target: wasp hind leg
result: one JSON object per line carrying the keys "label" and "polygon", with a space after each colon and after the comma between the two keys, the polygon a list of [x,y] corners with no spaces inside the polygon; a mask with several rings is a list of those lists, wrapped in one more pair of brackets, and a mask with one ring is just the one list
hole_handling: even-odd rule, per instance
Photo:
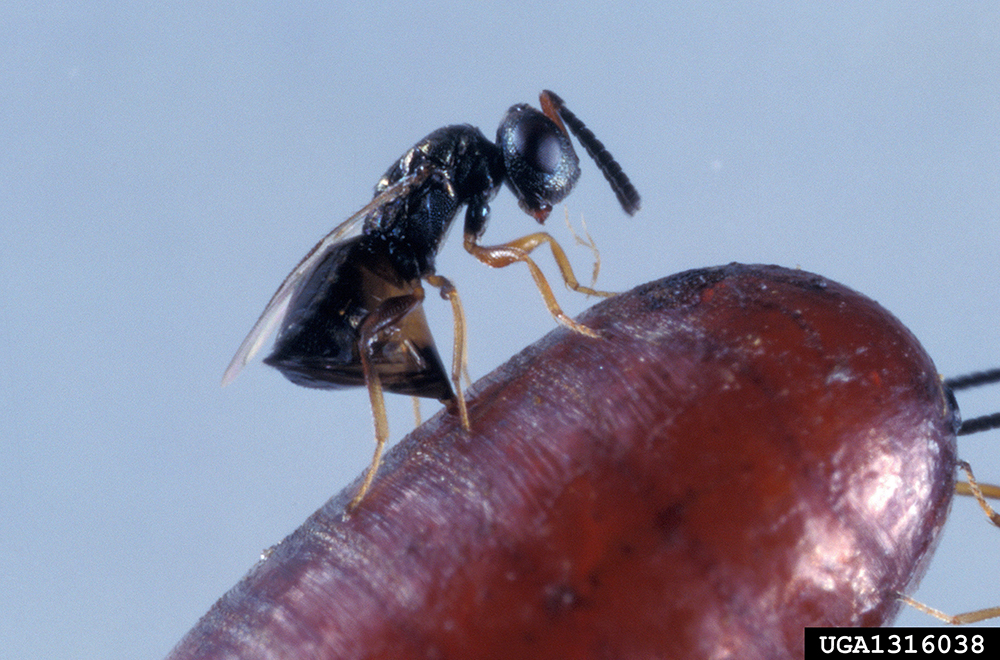
{"label": "wasp hind leg", "polygon": [[499,245],[491,246],[482,246],[476,243],[476,235],[466,232],[464,239],[464,246],[467,251],[484,264],[496,268],[501,268],[516,262],[524,262],[528,267],[547,308],[557,322],[578,333],[595,338],[599,336],[596,331],[573,320],[564,313],[556,300],[549,284],[541,270],[529,255],[535,249],[543,243],[548,243],[566,286],[576,292],[609,298],[613,293],[596,290],[582,285],[577,280],[567,257],[560,245],[546,232],[537,232]]}
{"label": "wasp hind leg", "polygon": [[423,301],[423,289],[418,289],[414,294],[395,297],[386,300],[375,310],[367,316],[358,329],[359,334],[358,345],[361,364],[365,385],[369,393],[375,432],[376,446],[371,465],[366,472],[362,484],[348,505],[347,510],[353,511],[362,500],[370,487],[377,472],[388,437],[388,422],[381,380],[377,371],[373,366],[374,346],[380,331],[395,324]]}

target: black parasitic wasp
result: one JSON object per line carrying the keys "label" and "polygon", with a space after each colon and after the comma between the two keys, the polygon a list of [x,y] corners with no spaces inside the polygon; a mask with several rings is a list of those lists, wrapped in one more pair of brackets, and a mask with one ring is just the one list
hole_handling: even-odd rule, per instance
{"label": "black parasitic wasp", "polygon": [[[285,279],[235,354],[222,379],[229,384],[275,330],[279,331],[271,355],[263,360],[300,386],[333,389],[363,385],[368,388],[374,420],[377,450],[350,508],[359,504],[374,478],[389,431],[382,390],[440,400],[458,413],[464,429],[471,428],[459,379],[465,363],[465,322],[461,304],[453,283],[435,272],[434,258],[460,208],[465,205],[464,248],[480,261],[494,268],[525,262],[550,312],[560,324],[587,336],[597,333],[567,317],[561,310],[544,275],[528,254],[547,242],[568,288],[590,295],[609,295],[579,284],[563,250],[549,234],[540,231],[496,246],[479,245],[489,217],[489,202],[506,182],[524,211],[543,224],[554,205],[569,195],[580,174],[579,161],[569,137],[570,130],[598,165],[628,215],[636,213],[641,199],[615,159],[554,92],[543,91],[540,96],[541,111],[526,104],[512,105],[499,125],[495,144],[471,125],[452,125],[435,130],[403,154],[377,182],[374,199],[324,237]],[[436,288],[452,304],[455,333],[453,368],[449,381],[421,307],[425,296],[422,281]]]}

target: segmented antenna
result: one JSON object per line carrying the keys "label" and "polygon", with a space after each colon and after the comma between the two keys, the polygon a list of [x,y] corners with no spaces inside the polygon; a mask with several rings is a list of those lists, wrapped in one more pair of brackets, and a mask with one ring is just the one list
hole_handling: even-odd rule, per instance
{"label": "segmented antenna", "polygon": [[[1000,369],[992,369],[985,371],[972,373],[967,375],[944,380],[944,385],[954,391],[1000,382]],[[968,435],[992,429],[1000,428],[1000,412],[992,414],[963,420],[956,435]]]}
{"label": "segmented antenna", "polygon": [[1000,382],[1000,368],[967,374],[963,376],[945,379],[944,384],[950,389],[955,390],[966,389],[986,384],[991,384],[996,382]]}
{"label": "segmented antenna", "polygon": [[638,193],[621,167],[606,148],[576,115],[566,108],[563,99],[553,92],[546,90],[541,94],[543,109],[546,104],[546,95],[550,99],[562,119],[584,147],[587,152],[596,163],[604,176],[611,186],[624,210],[631,216],[640,209],[641,198]]}

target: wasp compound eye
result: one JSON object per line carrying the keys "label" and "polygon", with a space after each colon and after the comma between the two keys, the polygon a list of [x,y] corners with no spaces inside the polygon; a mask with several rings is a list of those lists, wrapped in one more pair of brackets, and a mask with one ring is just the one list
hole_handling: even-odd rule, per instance
{"label": "wasp compound eye", "polygon": [[523,158],[527,165],[541,173],[550,174],[556,173],[563,159],[564,148],[564,141],[559,141],[559,133],[553,133],[549,125],[551,121],[545,122],[542,117],[528,115],[513,127],[513,140],[515,149],[518,155]]}
{"label": "wasp compound eye", "polygon": [[568,195],[580,175],[579,160],[568,137],[553,121],[537,110],[521,103],[511,108],[498,128],[497,143],[501,149],[507,173],[507,182],[525,211],[543,221],[552,204],[558,203]]}

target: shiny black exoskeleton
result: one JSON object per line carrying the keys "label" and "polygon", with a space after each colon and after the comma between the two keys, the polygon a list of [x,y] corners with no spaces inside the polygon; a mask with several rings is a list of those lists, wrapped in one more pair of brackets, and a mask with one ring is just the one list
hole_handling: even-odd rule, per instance
{"label": "shiny black exoskeleton", "polygon": [[[464,319],[457,293],[449,281],[435,273],[434,259],[458,211],[465,205],[464,248],[489,266],[500,267],[519,261],[527,263],[549,309],[561,324],[594,337],[594,332],[562,314],[542,273],[528,255],[540,243],[549,243],[566,283],[573,289],[593,294],[601,293],[578,285],[563,251],[547,233],[539,232],[496,247],[478,245],[489,216],[489,203],[505,181],[517,198],[521,208],[541,223],[573,187],[580,175],[579,161],[563,122],[571,129],[597,163],[629,215],[639,209],[640,197],[607,150],[552,91],[541,94],[542,112],[522,103],[511,107],[500,124],[495,144],[470,125],[447,126],[430,133],[393,164],[376,184],[374,200],[323,238],[284,281],[231,361],[222,382],[229,383],[275,329],[279,331],[272,354],[264,360],[298,385],[327,388],[367,385],[371,397],[379,451],[356,502],[370,483],[385,436],[385,415],[381,390],[457,402],[464,427],[470,427],[463,399],[455,396],[464,359]],[[440,359],[422,309],[423,280],[438,288],[454,307],[456,351],[450,380]]]}

